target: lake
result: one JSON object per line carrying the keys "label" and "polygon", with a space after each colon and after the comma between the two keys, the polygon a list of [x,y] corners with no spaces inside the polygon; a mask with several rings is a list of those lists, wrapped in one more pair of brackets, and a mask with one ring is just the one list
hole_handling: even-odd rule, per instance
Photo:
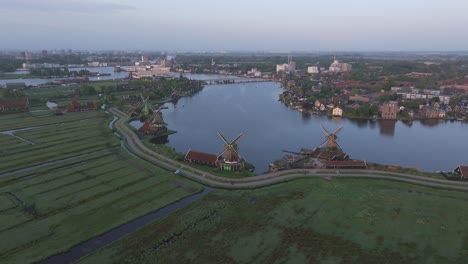
{"label": "lake", "polygon": [[201,92],[191,97],[181,98],[176,105],[167,103],[168,109],[163,110],[164,118],[169,128],[178,132],[170,136],[168,145],[180,152],[186,152],[190,149],[204,152],[217,153],[223,150],[223,144],[216,131],[220,131],[231,140],[243,131],[244,135],[238,142],[239,153],[256,166],[256,172],[260,173],[268,170],[268,165],[286,154],[282,150],[298,151],[302,148],[313,149],[323,141],[325,135],[319,125],[324,125],[328,130],[334,131],[343,125],[344,129],[339,135],[339,143],[352,158],[378,163],[418,168],[425,171],[452,170],[458,165],[468,164],[468,123],[431,120],[427,122],[415,121],[409,124],[404,122],[357,120],[334,118],[323,116],[304,116],[299,112],[290,109],[277,100],[282,89],[278,83],[269,82],[265,83],[250,83],[206,86]]}

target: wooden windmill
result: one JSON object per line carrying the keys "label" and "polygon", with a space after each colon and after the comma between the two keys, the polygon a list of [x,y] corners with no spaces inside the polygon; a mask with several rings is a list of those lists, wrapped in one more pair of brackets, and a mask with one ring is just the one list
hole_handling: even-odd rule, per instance
{"label": "wooden windmill", "polygon": [[236,137],[233,141],[229,142],[221,133],[222,132],[218,132],[218,134],[224,142],[225,146],[224,150],[218,155],[218,157],[222,156],[224,153],[224,161],[229,163],[230,162],[238,162],[242,159],[241,158],[237,151],[237,146],[236,142],[242,137],[243,133]]}
{"label": "wooden windmill", "polygon": [[220,167],[224,170],[231,171],[237,171],[243,169],[244,167],[245,160],[240,156],[237,150],[237,144],[236,142],[243,136],[243,132],[233,140],[229,142],[219,131],[218,134],[223,141],[225,147],[223,151],[219,154],[218,155],[218,160],[222,156],[223,156],[222,160],[219,160],[219,162]]}
{"label": "wooden windmill", "polygon": [[319,147],[320,148],[324,145],[326,144],[326,149],[331,151],[342,150],[342,148],[337,141],[338,137],[337,138],[337,134],[343,130],[343,127],[340,128],[335,131],[336,132],[330,133],[322,124],[321,126],[322,130],[326,133],[326,137],[325,141],[320,144]]}
{"label": "wooden windmill", "polygon": [[154,128],[161,128],[166,127],[166,124],[163,119],[161,111],[164,107],[164,105],[161,105],[156,111],[150,104],[150,108],[152,111],[152,118],[150,121],[150,126]]}
{"label": "wooden windmill", "polygon": [[148,102],[149,97],[144,98],[141,94],[140,96],[142,100],[139,104],[139,105],[137,106],[142,108],[141,113],[144,115],[149,115],[150,113],[151,107],[149,103]]}

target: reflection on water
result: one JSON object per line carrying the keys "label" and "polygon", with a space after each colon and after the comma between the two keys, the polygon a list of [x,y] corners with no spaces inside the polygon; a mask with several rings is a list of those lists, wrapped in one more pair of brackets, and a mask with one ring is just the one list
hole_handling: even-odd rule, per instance
{"label": "reflection on water", "polygon": [[377,124],[378,123],[379,124],[380,132],[381,135],[386,136],[393,137],[395,134],[396,120],[378,120]]}
{"label": "reflection on water", "polygon": [[420,121],[422,125],[430,127],[441,125],[447,122],[445,120],[437,119],[425,119]]}

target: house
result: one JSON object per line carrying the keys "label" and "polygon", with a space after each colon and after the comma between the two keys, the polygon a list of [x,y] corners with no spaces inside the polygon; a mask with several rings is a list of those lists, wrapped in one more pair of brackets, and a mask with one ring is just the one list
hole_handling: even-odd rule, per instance
{"label": "house", "polygon": [[97,107],[95,103],[93,102],[88,102],[85,104],[81,104],[76,100],[74,100],[69,104],[66,106],[67,112],[72,112],[89,111],[93,111],[97,109]]}
{"label": "house", "polygon": [[454,171],[454,173],[462,178],[468,178],[468,166],[461,166],[457,167]]}
{"label": "house", "polygon": [[215,167],[217,166],[218,158],[218,156],[214,154],[206,153],[195,151],[189,150],[186,155],[184,160],[187,162],[192,163],[207,165]]}
{"label": "house", "polygon": [[331,169],[367,169],[367,165],[365,161],[328,161],[326,164],[326,168]]}
{"label": "house", "polygon": [[19,83],[6,83],[6,85],[5,85],[7,89],[14,90],[19,90],[23,89],[27,87],[25,83],[23,82]]}
{"label": "house", "polygon": [[322,102],[321,101],[317,99],[314,104],[314,105],[316,108],[320,108],[322,104]]}
{"label": "house", "polygon": [[441,118],[445,118],[446,116],[446,111],[433,107],[429,106],[425,106],[421,108],[420,113],[422,118],[435,119]]}
{"label": "house", "polygon": [[335,107],[332,112],[333,117],[334,116],[338,116],[341,117],[343,113],[343,110],[341,108],[337,107]]}
{"label": "house", "polygon": [[27,110],[29,107],[29,100],[27,99],[16,99],[14,100],[0,100],[0,112],[12,111],[16,111]]}
{"label": "house", "polygon": [[382,119],[393,120],[397,119],[398,109],[398,103],[395,101],[390,101],[382,104],[379,109],[381,114]]}

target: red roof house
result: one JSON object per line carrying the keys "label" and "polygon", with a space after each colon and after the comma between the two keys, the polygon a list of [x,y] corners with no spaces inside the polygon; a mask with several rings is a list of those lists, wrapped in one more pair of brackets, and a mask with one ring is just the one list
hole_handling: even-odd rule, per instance
{"label": "red roof house", "polygon": [[217,155],[213,154],[200,152],[189,150],[186,155],[185,157],[185,161],[192,163],[194,163],[206,165],[215,166],[217,165],[218,157]]}

